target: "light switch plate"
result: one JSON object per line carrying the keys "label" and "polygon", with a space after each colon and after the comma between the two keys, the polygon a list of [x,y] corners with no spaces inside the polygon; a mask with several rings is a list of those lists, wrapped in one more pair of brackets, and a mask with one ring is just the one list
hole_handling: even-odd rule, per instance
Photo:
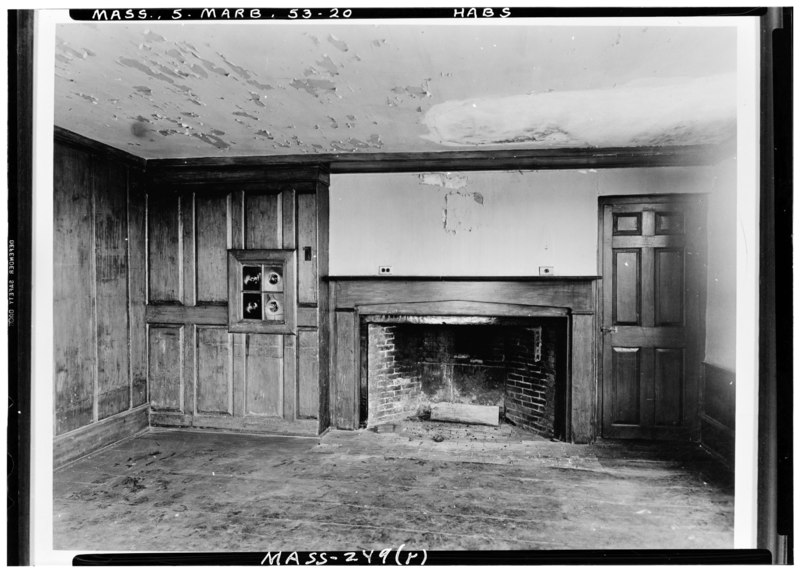
{"label": "light switch plate", "polygon": [[551,266],[539,266],[539,275],[542,276],[549,276],[553,275],[553,267]]}

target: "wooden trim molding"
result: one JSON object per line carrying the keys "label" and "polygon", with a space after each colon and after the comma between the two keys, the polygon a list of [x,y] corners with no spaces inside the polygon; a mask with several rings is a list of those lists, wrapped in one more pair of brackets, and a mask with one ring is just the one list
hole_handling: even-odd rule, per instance
{"label": "wooden trim molding", "polygon": [[[227,250],[228,258],[228,328],[230,332],[296,334],[295,276],[296,270],[296,250],[272,249]],[[243,271],[253,271],[258,279],[248,290],[247,280],[243,278]],[[245,307],[249,301],[244,298],[252,297],[252,307],[257,309],[256,319],[249,319]],[[268,315],[270,307],[274,310],[275,315],[271,320]]]}
{"label": "wooden trim molding", "polygon": [[523,282],[572,281],[576,282],[597,280],[603,278],[597,275],[557,276],[527,276],[523,275],[517,276],[428,276],[421,275],[415,276],[410,276],[392,275],[393,276],[357,275],[335,275],[323,277],[323,280],[331,282],[340,281],[346,282],[347,281],[417,281],[423,282],[427,281],[456,282],[462,281],[465,282],[512,282],[516,281]]}
{"label": "wooden trim molding", "polygon": [[509,150],[464,150],[437,152],[345,153],[302,155],[145,159],[86,137],[61,127],[55,126],[55,140],[86,148],[111,156],[147,171],[150,184],[207,184],[222,180],[228,183],[242,183],[256,181],[305,181],[329,185],[329,173],[388,173],[445,170],[450,171],[528,170],[559,169],[658,167],[711,165],[735,153],[735,141],[723,144],[633,147],[517,149]]}
{"label": "wooden trim molding", "polygon": [[148,304],[145,309],[145,315],[146,323],[166,324],[175,323],[185,324],[228,325],[228,309],[227,304],[213,304],[196,306]]}
{"label": "wooden trim molding", "polygon": [[134,155],[130,153],[97,141],[61,127],[55,126],[54,133],[54,141],[89,151],[101,155],[137,168],[144,171],[148,160]]}
{"label": "wooden trim molding", "polygon": [[297,173],[297,167],[321,168],[315,181],[327,183],[326,173],[379,173],[447,170],[452,171],[479,171],[492,170],[612,168],[709,165],[735,153],[735,143],[716,145],[661,146],[647,147],[516,149],[510,150],[465,150],[438,152],[353,153],[277,156],[248,156],[244,157],[148,160],[148,169],[157,180],[188,181],[193,178],[198,179],[209,173],[247,177],[275,172],[275,168],[286,167]]}
{"label": "wooden trim molding", "polygon": [[317,419],[306,419],[288,420],[278,417],[248,416],[239,416],[191,415],[157,411],[150,414],[150,419],[153,427],[170,427],[214,429],[220,431],[256,433],[266,435],[277,435],[317,437],[319,428]]}
{"label": "wooden trim molding", "polygon": [[85,426],[56,437],[53,446],[53,468],[59,468],[87,455],[119,441],[136,435],[147,430],[149,426],[149,403],[136,408],[123,412],[108,418]]}
{"label": "wooden trim molding", "polygon": [[233,184],[270,183],[299,183],[298,192],[315,192],[318,183],[328,187],[330,178],[327,163],[315,159],[311,161],[306,156],[304,161],[281,162],[274,160],[274,156],[262,157],[214,158],[148,160],[147,165],[148,179],[152,185],[170,185],[177,184],[192,189],[204,186],[223,184],[226,188]]}
{"label": "wooden trim molding", "polygon": [[359,316],[379,315],[384,316],[423,317],[435,317],[440,320],[444,318],[460,317],[475,318],[520,317],[567,317],[570,311],[566,308],[508,303],[477,301],[443,300],[437,301],[402,302],[390,303],[362,304],[355,306]]}
{"label": "wooden trim molding", "polygon": [[331,279],[335,292],[335,310],[350,309],[370,304],[405,303],[455,301],[536,306],[545,306],[553,308],[568,308],[574,312],[594,312],[593,289],[595,277],[576,280],[554,276],[519,281],[515,279],[503,281],[499,279],[451,279],[428,278],[422,279],[398,277],[386,278],[375,278]]}

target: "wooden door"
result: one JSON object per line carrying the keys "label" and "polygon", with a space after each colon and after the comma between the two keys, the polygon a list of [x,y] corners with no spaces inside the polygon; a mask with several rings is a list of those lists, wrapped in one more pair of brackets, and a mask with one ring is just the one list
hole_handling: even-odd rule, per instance
{"label": "wooden door", "polygon": [[697,427],[698,377],[704,341],[705,281],[705,201],[703,196],[601,198],[601,256],[603,297],[601,312],[602,386],[602,433],[604,437],[621,438],[672,439],[692,437]]}

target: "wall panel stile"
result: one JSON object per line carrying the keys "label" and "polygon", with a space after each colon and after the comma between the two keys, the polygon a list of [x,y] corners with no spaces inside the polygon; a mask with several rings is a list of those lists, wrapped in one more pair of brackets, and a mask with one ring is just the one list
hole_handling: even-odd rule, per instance
{"label": "wall panel stile", "polygon": [[[321,284],[319,265],[327,266],[327,238],[319,239],[320,225],[327,231],[327,220],[319,220],[328,210],[317,206],[318,195],[327,190],[327,173],[297,172],[302,181],[292,182],[292,173],[273,174],[270,169],[249,174],[246,181],[220,173],[213,175],[186,175],[172,184],[152,186],[151,192],[148,261],[150,299],[146,310],[150,329],[150,383],[153,424],[209,427],[263,432],[318,433],[320,386],[326,365],[320,365],[320,307],[317,300]],[[298,323],[287,326],[254,325],[231,331],[228,315],[230,292],[228,287],[242,278],[230,278],[228,256],[230,250],[264,251],[263,256],[288,255],[298,269],[288,272],[285,284],[300,302],[285,306]],[[181,356],[160,357],[161,344],[170,341]],[[183,396],[184,404],[178,408],[174,401]],[[302,246],[312,251],[305,255]]]}

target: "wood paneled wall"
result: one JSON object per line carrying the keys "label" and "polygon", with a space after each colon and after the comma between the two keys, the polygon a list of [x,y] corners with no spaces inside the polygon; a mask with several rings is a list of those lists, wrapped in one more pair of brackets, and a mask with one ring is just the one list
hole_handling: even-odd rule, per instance
{"label": "wood paneled wall", "polygon": [[[145,408],[147,401],[145,306],[145,203],[141,169],[93,150],[56,140],[54,159],[54,274],[55,416],[54,427],[57,446],[71,443],[77,430],[99,424],[138,408]],[[145,413],[137,413],[137,420],[126,421],[127,428],[117,428],[120,436],[146,426]],[[57,447],[57,455],[74,456],[81,449]],[[106,432],[102,437],[114,441]]]}
{"label": "wood paneled wall", "polygon": [[[270,179],[270,172],[264,172],[263,181],[226,181],[224,174],[158,185],[148,190],[148,301],[147,305],[148,367],[151,386],[151,420],[153,424],[210,427],[238,430],[315,434],[327,427],[327,402],[323,403],[327,373],[324,344],[328,333],[319,325],[327,316],[327,285],[320,277],[327,274],[327,222],[328,208],[327,173],[316,179],[294,181],[284,171],[278,179]],[[286,308],[296,310],[297,331],[283,334],[230,333],[227,327],[227,251],[231,249],[279,249],[295,251],[297,271],[295,286],[297,305]]]}

